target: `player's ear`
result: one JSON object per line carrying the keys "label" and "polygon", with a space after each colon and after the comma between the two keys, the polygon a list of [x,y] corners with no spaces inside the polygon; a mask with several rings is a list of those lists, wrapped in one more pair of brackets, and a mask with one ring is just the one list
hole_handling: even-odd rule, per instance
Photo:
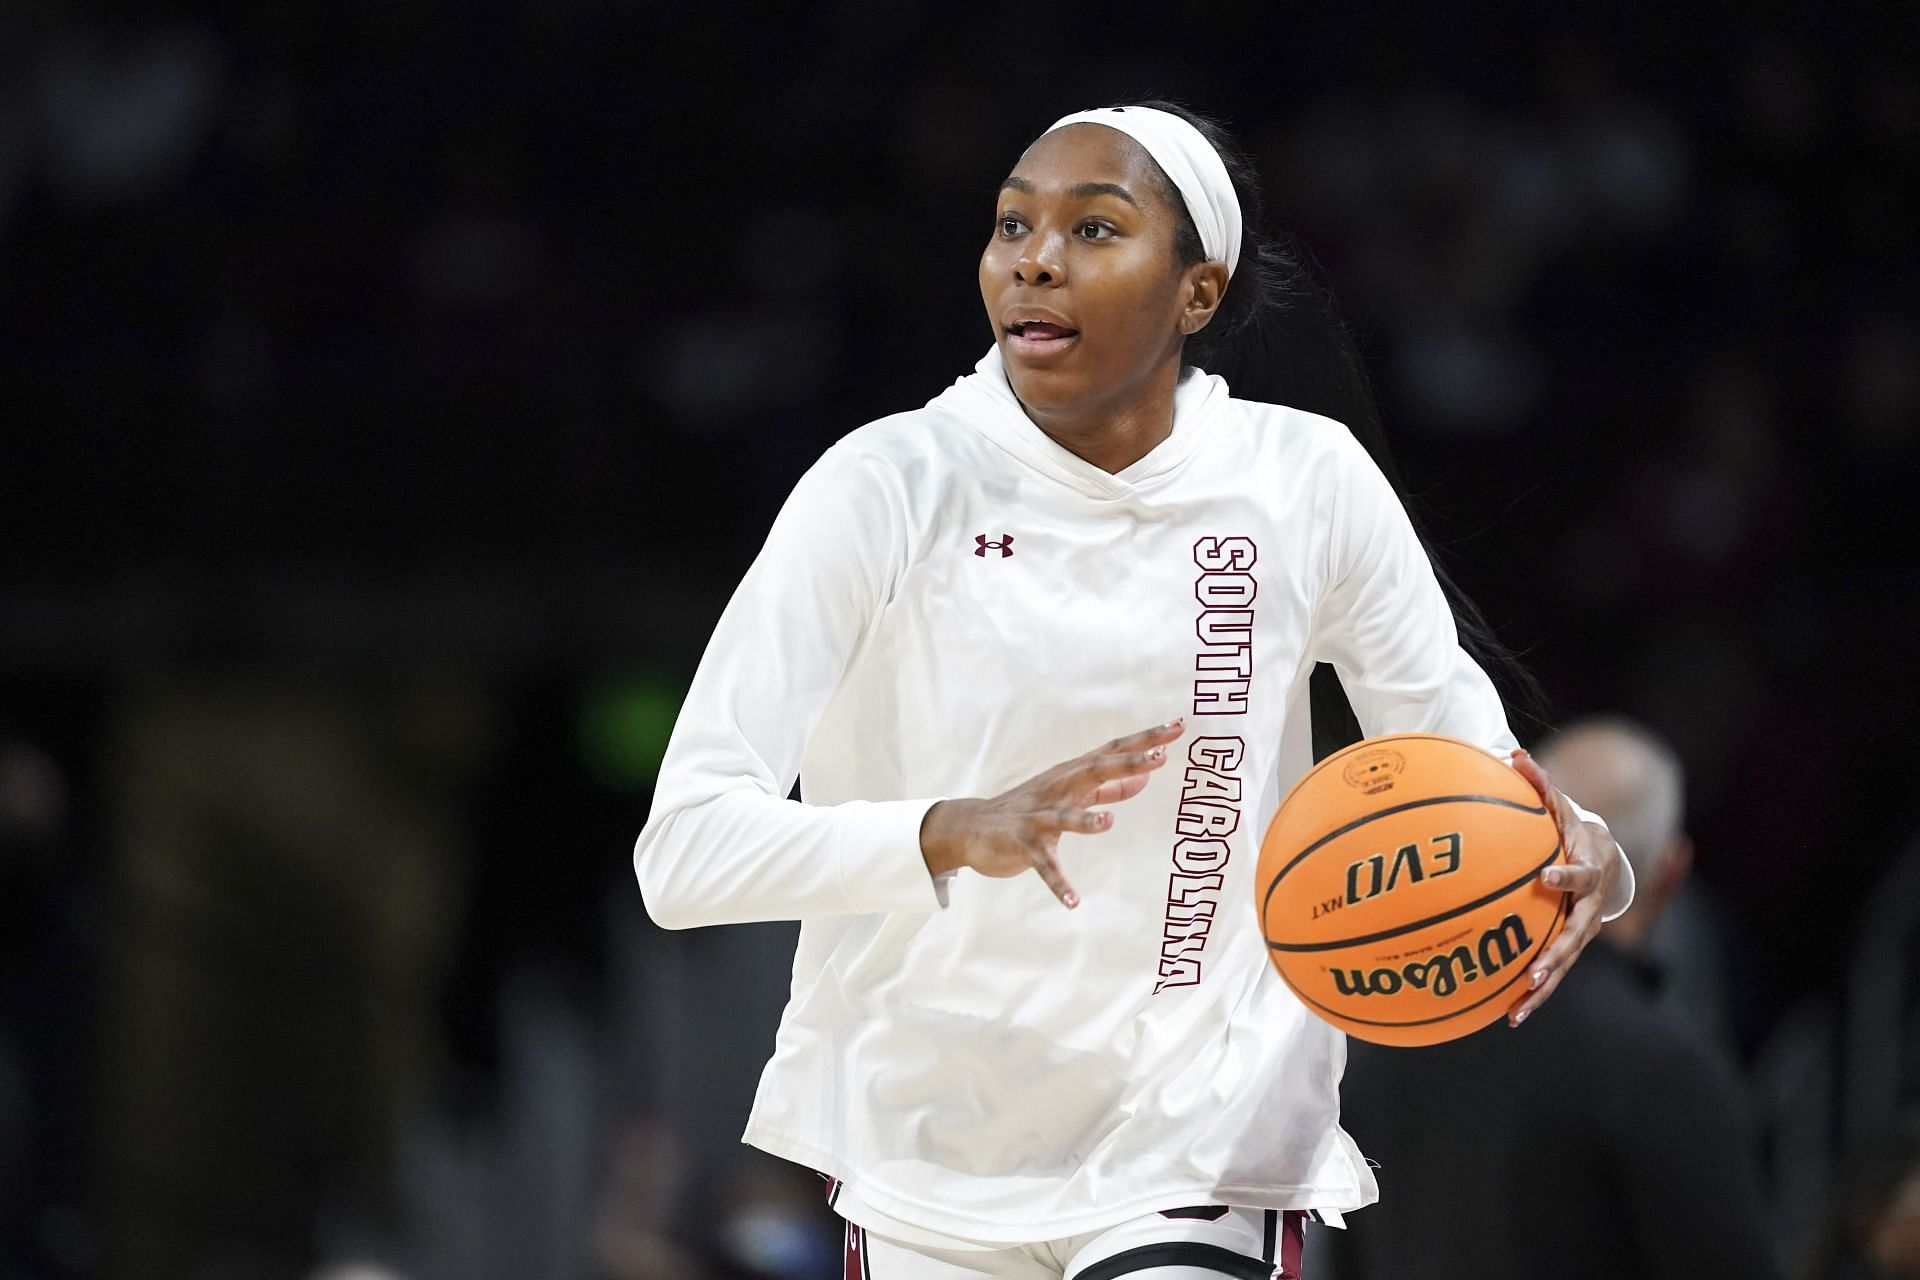
{"label": "player's ear", "polygon": [[1189,336],[1200,331],[1210,322],[1217,311],[1225,292],[1228,276],[1225,265],[1217,261],[1207,261],[1187,268],[1183,282],[1183,305],[1179,321],[1180,332]]}

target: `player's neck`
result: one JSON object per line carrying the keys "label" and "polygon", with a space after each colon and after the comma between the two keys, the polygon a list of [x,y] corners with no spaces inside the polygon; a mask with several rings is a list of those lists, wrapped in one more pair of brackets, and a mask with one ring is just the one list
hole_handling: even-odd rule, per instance
{"label": "player's neck", "polygon": [[1119,403],[1075,404],[1040,409],[1023,405],[1030,419],[1055,442],[1108,474],[1118,473],[1147,455],[1171,434],[1174,414],[1174,391],[1180,370],[1177,360],[1155,370],[1144,387]]}

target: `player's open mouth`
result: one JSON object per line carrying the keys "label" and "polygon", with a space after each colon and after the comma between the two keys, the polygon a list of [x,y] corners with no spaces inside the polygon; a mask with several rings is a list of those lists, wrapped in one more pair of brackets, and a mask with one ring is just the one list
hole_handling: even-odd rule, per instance
{"label": "player's open mouth", "polygon": [[1063,351],[1077,340],[1080,331],[1052,322],[1023,319],[1007,326],[1008,346],[1011,351],[1026,357],[1042,356]]}

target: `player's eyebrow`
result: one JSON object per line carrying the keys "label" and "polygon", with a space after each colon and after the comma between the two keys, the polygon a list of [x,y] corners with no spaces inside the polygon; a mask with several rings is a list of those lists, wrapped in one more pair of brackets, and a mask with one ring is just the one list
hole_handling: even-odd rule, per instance
{"label": "player's eyebrow", "polygon": [[1138,203],[1125,187],[1113,182],[1089,182],[1078,184],[1069,190],[1069,195],[1075,198],[1083,198],[1094,195],[1103,194],[1114,196],[1139,209]]}
{"label": "player's eyebrow", "polygon": [[[1111,195],[1123,200],[1136,208],[1140,207],[1137,201],[1125,187],[1113,182],[1084,182],[1071,187],[1068,193],[1070,197],[1078,199],[1101,194]],[[1030,195],[1037,190],[1031,182],[1023,178],[1009,175],[1000,185],[1000,190],[1012,189]]]}

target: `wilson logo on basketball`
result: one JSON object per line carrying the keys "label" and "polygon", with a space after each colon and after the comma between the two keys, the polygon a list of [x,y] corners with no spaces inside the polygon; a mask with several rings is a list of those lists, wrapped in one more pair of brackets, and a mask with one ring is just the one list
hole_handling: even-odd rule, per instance
{"label": "wilson logo on basketball", "polygon": [[1475,948],[1462,944],[1419,961],[1411,961],[1397,968],[1380,967],[1369,970],[1329,968],[1337,993],[1347,997],[1394,996],[1405,986],[1428,992],[1437,997],[1452,996],[1462,983],[1473,983],[1498,973],[1531,947],[1533,941],[1521,917],[1510,913],[1496,926],[1482,933]]}
{"label": "wilson logo on basketball", "polygon": [[1344,766],[1342,775],[1346,783],[1370,795],[1392,788],[1395,778],[1405,767],[1405,758],[1399,753],[1390,749],[1376,748],[1360,752]]}

